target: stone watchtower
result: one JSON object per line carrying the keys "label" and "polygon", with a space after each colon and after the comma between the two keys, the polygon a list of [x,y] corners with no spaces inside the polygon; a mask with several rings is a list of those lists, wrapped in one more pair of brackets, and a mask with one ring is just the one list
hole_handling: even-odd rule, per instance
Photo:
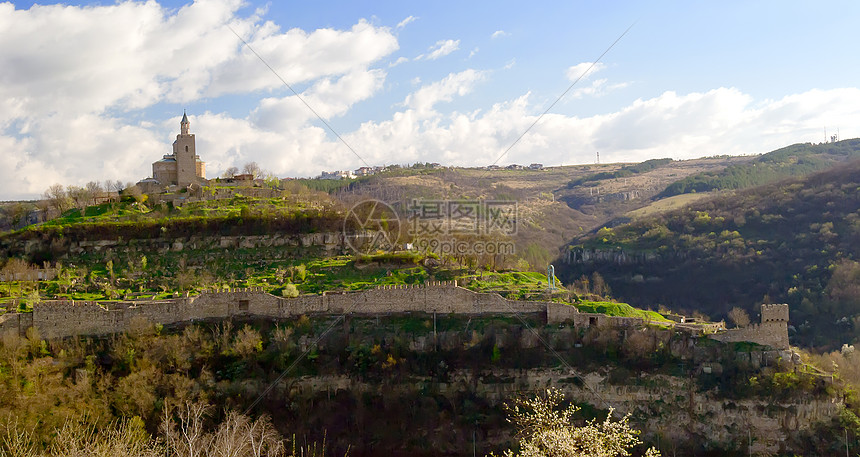
{"label": "stone watchtower", "polygon": [[163,186],[176,185],[184,187],[205,179],[205,164],[196,153],[195,135],[190,133],[190,122],[184,112],[180,125],[180,131],[173,144],[173,154],[165,155],[161,161],[153,163],[153,179]]}
{"label": "stone watchtower", "polygon": [[772,340],[770,345],[776,348],[785,349],[789,347],[788,334],[789,308],[787,304],[761,304],[761,322],[759,329],[765,338]]}

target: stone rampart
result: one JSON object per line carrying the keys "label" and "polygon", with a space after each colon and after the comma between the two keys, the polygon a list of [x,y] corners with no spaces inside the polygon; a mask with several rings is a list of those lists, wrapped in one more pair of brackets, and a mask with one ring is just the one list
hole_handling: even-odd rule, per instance
{"label": "stone rampart", "polygon": [[790,349],[788,334],[788,304],[762,304],[761,313],[762,320],[761,324],[752,324],[744,328],[729,329],[723,332],[710,335],[710,338],[723,342],[751,342],[779,349]]}
{"label": "stone rampart", "polygon": [[[322,247],[328,250],[336,250],[345,247],[344,234],[337,232],[321,232],[319,233],[252,235],[218,236],[191,236],[177,239],[159,238],[124,240],[80,240],[71,242],[68,248],[69,254],[98,253],[105,252],[127,247],[137,249],[179,252],[188,249],[201,249],[206,250],[236,248],[252,249],[278,247]],[[40,240],[35,240],[27,247],[28,252],[39,247]]]}
{"label": "stone rampart", "polygon": [[[166,325],[201,320],[222,319],[234,317],[257,317],[285,319],[302,315],[333,314],[375,315],[413,312],[468,315],[517,314],[542,314],[548,324],[570,322],[576,327],[638,328],[646,324],[643,319],[578,312],[574,306],[555,302],[508,300],[495,293],[478,293],[459,287],[453,281],[413,285],[392,285],[359,292],[325,293],[318,295],[303,295],[293,298],[276,297],[259,289],[234,289],[203,293],[199,296],[156,301],[95,302],[60,300],[37,303],[31,313],[7,313],[0,316],[0,334],[9,333],[26,334],[27,328],[34,327],[42,337],[53,338],[81,335],[98,335],[122,332],[131,329],[133,323],[142,321]],[[710,335],[714,339],[724,342],[753,342],[779,349],[788,349],[787,308],[764,305],[763,314],[768,319],[757,325]]]}
{"label": "stone rampart", "polygon": [[7,313],[0,315],[0,336],[7,334],[17,334],[20,330],[20,325],[19,321],[22,314],[16,313]]}
{"label": "stone rampart", "polygon": [[[413,285],[382,286],[376,289],[358,292],[328,293],[287,298],[277,297],[258,289],[235,289],[203,293],[199,296],[156,301],[96,302],[62,300],[37,302],[31,313],[6,313],[0,317],[0,333],[12,333],[25,334],[29,327],[34,327],[42,337],[53,338],[81,335],[98,335],[122,332],[131,329],[133,323],[143,321],[165,325],[200,320],[255,316],[278,319],[317,314],[348,314],[371,315],[414,312],[467,315],[533,313],[542,314],[550,324],[573,320],[579,314],[574,306],[551,302],[508,300],[495,293],[478,293],[459,287],[452,281]],[[599,321],[581,321],[588,325],[631,325],[625,318],[614,318],[600,315]]]}

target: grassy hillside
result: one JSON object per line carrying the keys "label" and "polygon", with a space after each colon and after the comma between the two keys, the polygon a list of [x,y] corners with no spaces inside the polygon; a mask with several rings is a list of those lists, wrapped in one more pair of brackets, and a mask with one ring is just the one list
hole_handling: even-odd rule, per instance
{"label": "grassy hillside", "polygon": [[851,139],[838,142],[815,145],[808,143],[791,145],[765,154],[748,163],[729,166],[721,170],[704,172],[690,176],[671,184],[655,198],[659,199],[681,194],[730,189],[738,189],[761,185],[794,176],[801,176],[827,169],[836,163],[860,157],[860,139]]}
{"label": "grassy hillside", "polygon": [[[612,228],[603,228],[571,250],[608,253],[609,260],[578,262],[559,269],[561,279],[570,279],[597,271],[605,277],[616,296],[633,304],[652,306],[663,304],[679,310],[699,310],[718,318],[735,306],[746,307],[754,316],[758,305],[764,300],[789,303],[800,343],[842,345],[860,336],[853,319],[860,314],[860,199],[860,160],[829,171],[751,189],[731,195],[695,202],[686,208]],[[649,254],[650,261],[620,261],[622,252],[626,259],[643,257],[635,254]]]}

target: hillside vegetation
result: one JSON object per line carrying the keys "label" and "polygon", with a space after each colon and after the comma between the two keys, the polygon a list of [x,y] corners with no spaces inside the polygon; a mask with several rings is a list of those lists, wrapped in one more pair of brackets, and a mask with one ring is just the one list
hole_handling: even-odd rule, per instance
{"label": "hillside vegetation", "polygon": [[733,194],[695,202],[686,208],[612,228],[602,228],[594,235],[571,247],[574,252],[607,252],[641,260],[629,261],[577,261],[560,270],[560,277],[570,279],[599,270],[617,296],[634,304],[653,306],[660,304],[687,311],[698,310],[715,317],[723,316],[734,306],[739,305],[754,313],[758,303],[769,300],[788,303],[797,329],[796,343],[838,346],[860,336],[860,300],[860,216],[860,160],[829,171],[754,188]]}
{"label": "hillside vegetation", "polygon": [[860,157],[860,139],[851,139],[838,142],[814,145],[807,143],[791,145],[765,154],[748,163],[729,166],[721,170],[704,172],[689,176],[670,185],[655,198],[659,199],[694,192],[706,192],[715,190],[738,189],[761,185],[794,176],[802,176],[831,167],[836,163]]}

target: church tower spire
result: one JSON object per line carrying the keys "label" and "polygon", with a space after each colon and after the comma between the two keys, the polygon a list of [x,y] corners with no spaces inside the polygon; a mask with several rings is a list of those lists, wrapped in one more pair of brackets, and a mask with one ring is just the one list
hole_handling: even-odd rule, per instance
{"label": "church tower spire", "polygon": [[189,133],[189,129],[190,123],[184,110],[180,126],[181,126],[180,133],[182,135],[188,135]]}

